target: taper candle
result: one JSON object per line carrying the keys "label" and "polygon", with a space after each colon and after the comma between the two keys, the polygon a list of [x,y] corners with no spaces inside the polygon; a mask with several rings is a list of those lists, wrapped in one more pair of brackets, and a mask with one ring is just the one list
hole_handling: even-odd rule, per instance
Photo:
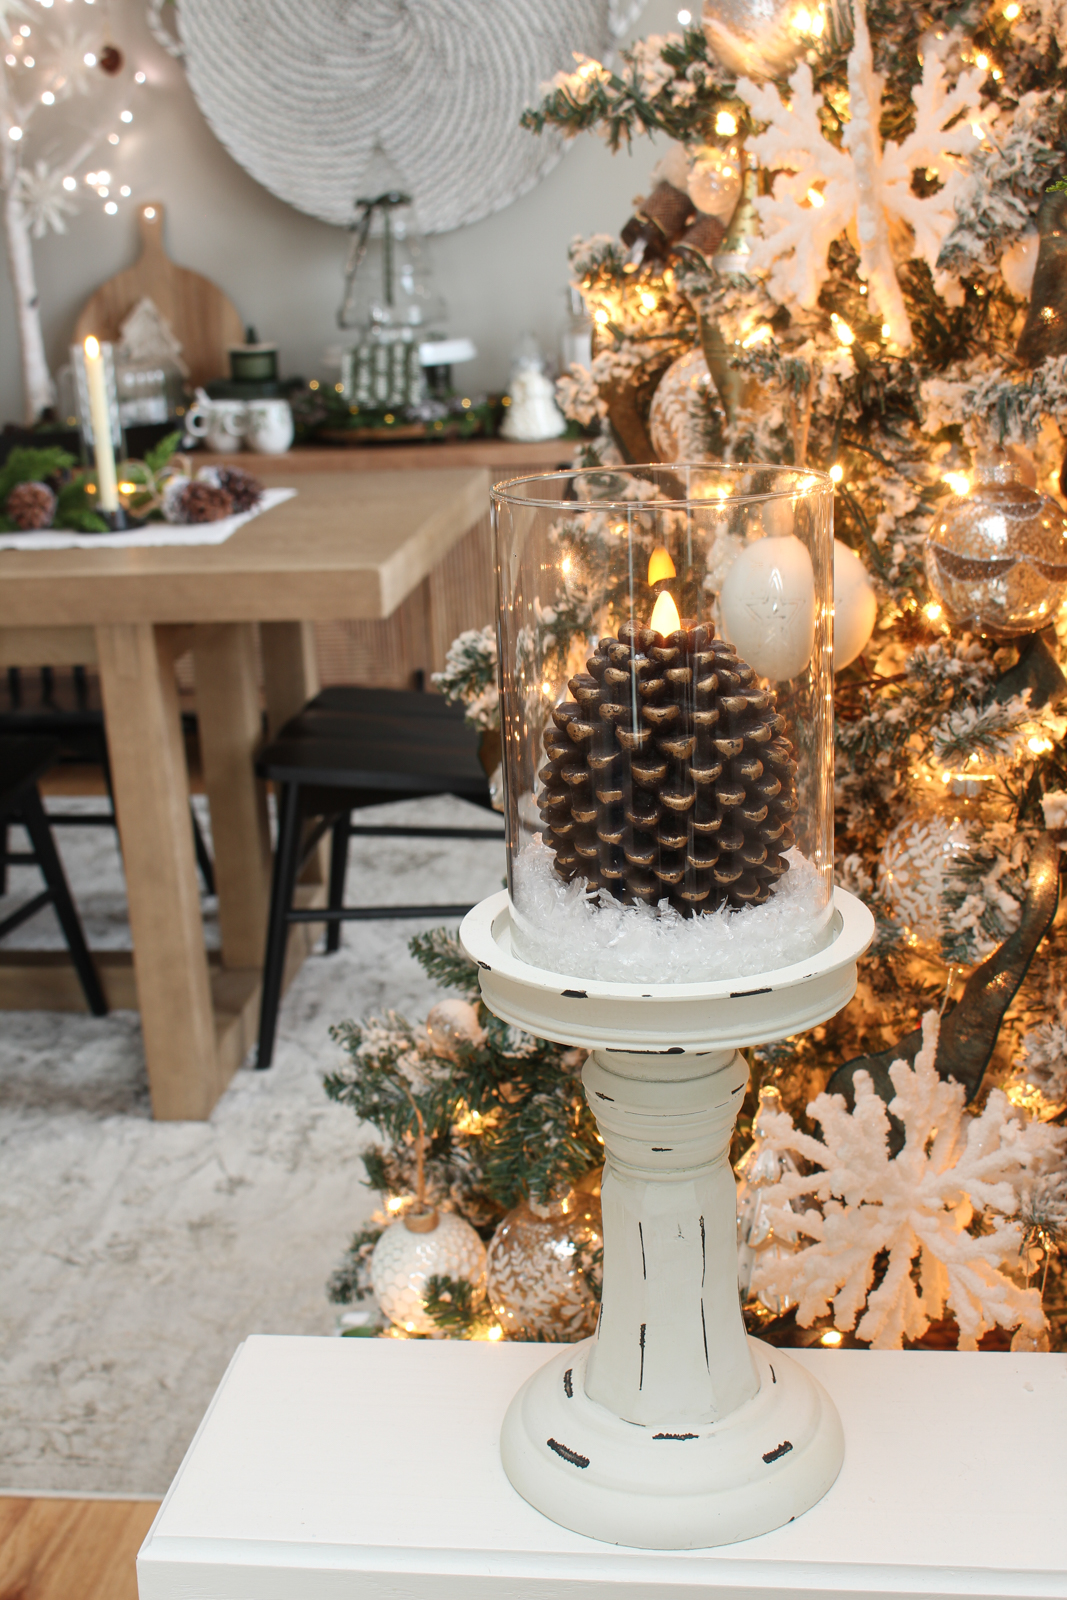
{"label": "taper candle", "polygon": [[85,362],[91,424],[96,462],[98,509],[106,514],[119,511],[119,501],[114,453],[110,424],[110,411],[104,362],[99,341],[90,335],[84,342]]}

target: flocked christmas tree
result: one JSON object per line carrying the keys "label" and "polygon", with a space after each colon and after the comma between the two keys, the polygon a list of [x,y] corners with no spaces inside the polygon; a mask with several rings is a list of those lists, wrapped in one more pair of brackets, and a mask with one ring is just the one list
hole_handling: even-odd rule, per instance
{"label": "flocked christmas tree", "polygon": [[[596,326],[592,369],[572,368],[559,387],[564,410],[588,430],[580,464],[724,459],[806,465],[835,480],[836,876],[874,909],[879,931],[852,1004],[824,1028],[753,1052],[753,1090],[773,1084],[785,1110],[760,1116],[766,1147],[797,1155],[760,1197],[762,1240],[776,1208],[788,1244],[750,1262],[753,1315],[800,1301],[779,1332],[816,1321],[886,1344],[917,1337],[947,1312],[970,1342],[995,1324],[1041,1345],[1040,1290],[1055,1344],[1066,1336],[1057,1247],[1067,1225],[1067,950],[1056,910],[1067,804],[1063,639],[1067,638],[1067,502],[1062,481],[1067,426],[1067,69],[1060,46],[1067,20],[1055,0],[986,4],[721,5],[709,0],[700,27],[636,44],[613,70],[581,58],[525,117],[530,129],[597,130],[614,147],[653,131],[672,141],[622,235],[574,241],[570,262]],[[452,1200],[485,1227],[521,1193],[557,1198],[598,1153],[572,1059],[556,1047],[517,1040],[480,1010],[488,1069],[471,1045],[439,1081],[455,1150],[477,1175]],[[495,649],[487,633],[458,640],[440,687],[468,703],[477,726],[495,721]],[[579,674],[590,646],[586,598],[576,585],[542,622],[563,664]],[[899,1195],[917,1194],[932,1220],[923,1235],[870,1219]],[[488,1141],[455,1134],[459,1101],[496,1130]],[[542,1094],[544,1129],[528,1144],[520,1132]],[[678,580],[718,593],[715,564]],[[371,1174],[399,1194],[406,1176],[381,1164]],[[569,530],[563,513],[555,537],[565,554]],[[439,976],[458,982],[454,955]],[[1000,1155],[977,1159],[982,1138]],[[854,1161],[836,1157],[852,1138]]]}

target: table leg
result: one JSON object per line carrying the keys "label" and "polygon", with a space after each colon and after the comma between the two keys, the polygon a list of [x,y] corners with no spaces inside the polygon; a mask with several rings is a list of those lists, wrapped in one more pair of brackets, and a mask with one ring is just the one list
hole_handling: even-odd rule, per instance
{"label": "table leg", "polygon": [[[260,631],[268,730],[271,737],[319,691],[320,683],[314,623],[306,622],[260,623]],[[300,881],[304,884],[325,885],[329,869],[329,843],[325,839],[310,855],[301,872]]]}
{"label": "table leg", "polygon": [[121,837],[148,1078],[154,1117],[163,1120],[206,1120],[224,1085],[217,1045],[189,809],[189,786],[184,754],[170,632],[144,623],[97,627],[97,651],[116,809]]}
{"label": "table leg", "polygon": [[265,786],[254,777],[253,756],[261,734],[255,625],[235,623],[195,627],[193,648],[199,735],[204,778],[210,806],[223,966],[227,968],[259,968],[263,962],[269,905],[270,845]]}
{"label": "table leg", "polygon": [[320,688],[314,624],[309,622],[274,622],[260,624],[260,633],[269,736],[274,737],[283,723],[298,712]]}

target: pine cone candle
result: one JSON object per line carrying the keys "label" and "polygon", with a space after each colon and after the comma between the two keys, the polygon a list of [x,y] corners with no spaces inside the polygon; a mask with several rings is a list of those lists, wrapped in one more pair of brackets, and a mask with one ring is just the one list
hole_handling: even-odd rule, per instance
{"label": "pine cone candle", "polygon": [[9,493],[5,506],[5,513],[21,531],[31,531],[51,527],[57,504],[56,495],[48,485],[38,481],[26,481],[16,485]]}
{"label": "pine cone candle", "polygon": [[177,510],[181,521],[190,524],[212,522],[231,515],[234,509],[231,495],[227,490],[202,480],[193,480],[185,486],[177,497]]}
{"label": "pine cone candle", "polygon": [[548,762],[539,775],[545,786],[538,799],[560,878],[584,878],[621,900],[654,905],[664,899],[683,915],[764,904],[789,866],[784,854],[795,842],[790,823],[798,810],[792,745],[783,736],[774,692],[755,687],[755,672],[706,624],[663,634],[625,623],[616,637],[602,637],[585,673],[569,681],[572,699],[555,708],[544,742]]}
{"label": "pine cone candle", "polygon": [[238,467],[224,467],[217,468],[215,475],[218,486],[229,494],[232,504],[232,513],[241,514],[251,511],[258,505],[264,492],[264,484],[253,475]]}

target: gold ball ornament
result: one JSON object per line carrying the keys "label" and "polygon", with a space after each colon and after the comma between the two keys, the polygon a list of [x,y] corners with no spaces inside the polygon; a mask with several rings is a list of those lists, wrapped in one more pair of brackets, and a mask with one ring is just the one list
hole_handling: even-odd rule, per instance
{"label": "gold ball ornament", "polygon": [[503,1218],[490,1244],[487,1263],[488,1297],[495,1316],[508,1338],[573,1342],[593,1334],[600,1305],[589,1280],[599,1274],[603,1238],[598,1173],[586,1179],[565,1199],[542,1205],[524,1200]]}
{"label": "gold ball ornament", "polygon": [[1047,627],[1067,595],[1067,517],[1058,502],[1026,486],[1016,465],[1005,463],[979,468],[969,493],[955,499],[936,517],[925,539],[925,565],[930,588],[952,624],[1005,639]]}
{"label": "gold ball ornament", "polygon": [[818,27],[819,9],[816,4],[798,7],[794,0],[705,0],[702,15],[702,26],[709,48],[726,68],[737,75],[757,79],[779,77],[788,71],[815,40],[813,29]]}
{"label": "gold ball ornament", "polygon": [[657,460],[664,462],[698,461],[716,456],[716,435],[722,428],[722,417],[715,388],[702,350],[697,348],[680,357],[667,369],[656,388],[649,413],[649,430]]}
{"label": "gold ball ornament", "polygon": [[374,1294],[385,1317],[408,1333],[435,1333],[439,1331],[426,1312],[424,1299],[428,1280],[435,1274],[470,1281],[477,1294],[485,1287],[486,1249],[475,1230],[460,1216],[432,1211],[410,1213],[389,1225],[378,1240],[369,1263]]}

